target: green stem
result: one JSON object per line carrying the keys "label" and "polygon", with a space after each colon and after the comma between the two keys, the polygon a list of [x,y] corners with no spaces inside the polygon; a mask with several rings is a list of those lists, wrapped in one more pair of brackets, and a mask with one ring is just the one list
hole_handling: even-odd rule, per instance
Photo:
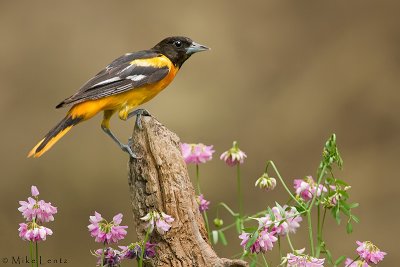
{"label": "green stem", "polygon": [[33,243],[34,242],[30,241],[30,254],[31,266],[34,267],[33,258]]}
{"label": "green stem", "polygon": [[271,160],[267,162],[267,169],[268,165],[271,165],[278,177],[278,178],[287,192],[290,196],[298,205],[304,209],[306,209],[305,208],[302,203],[297,200],[296,198],[291,192],[286,185],[281,176],[274,163]]}
{"label": "green stem", "polygon": [[101,266],[105,266],[104,265],[105,252],[106,242],[104,242],[103,247],[101,261]]}
{"label": "green stem", "polygon": [[199,195],[201,194],[200,185],[199,179],[200,181],[199,174],[199,164],[196,164],[196,180],[197,194]]}
{"label": "green stem", "polygon": [[232,223],[232,224],[226,226],[220,229],[220,231],[224,231],[227,230],[236,225],[236,223]]}
{"label": "green stem", "polygon": [[314,248],[313,233],[312,226],[311,215],[310,211],[307,211],[307,217],[308,225],[309,237],[311,253],[311,256],[314,256]]}
{"label": "green stem", "polygon": [[319,255],[320,251],[321,238],[320,233],[320,226],[321,228],[320,221],[320,204],[318,204],[317,207],[317,242],[316,255]]}
{"label": "green stem", "polygon": [[269,266],[267,261],[264,255],[264,253],[261,253],[265,266],[268,267]]}
{"label": "green stem", "polygon": [[359,256],[355,258],[352,262],[345,266],[345,267],[349,267],[350,266],[361,257]]}
{"label": "green stem", "polygon": [[[325,170],[327,166],[324,164],[320,174],[318,178],[317,183],[315,194],[314,194],[311,202],[308,208],[309,212],[311,210],[318,194],[319,186],[321,183],[321,181],[324,175],[325,171]],[[322,190],[320,191],[321,195],[322,195]]]}
{"label": "green stem", "polygon": [[319,234],[318,239],[318,245],[316,253],[316,257],[318,258],[320,254],[321,247],[323,239],[322,232],[323,234],[323,228],[325,221],[327,209],[325,208],[324,207],[324,212],[322,217],[322,221],[321,225],[319,229],[318,236]]}
{"label": "green stem", "polygon": [[211,243],[211,236],[210,231],[208,218],[206,210],[205,212],[204,210],[203,214],[206,228],[208,236],[208,238],[210,241]]}
{"label": "green stem", "polygon": [[239,216],[239,214],[232,211],[232,209],[227,205],[223,202],[221,202],[217,205],[219,206],[223,206],[233,217],[235,217]]}
{"label": "green stem", "polygon": [[308,225],[309,237],[311,253],[312,256],[315,256],[314,251],[314,247],[313,232],[312,228],[311,211],[313,206],[316,199],[319,188],[319,184],[321,183],[322,178],[324,175],[326,167],[325,163],[322,168],[321,172],[318,178],[316,190],[311,202],[307,209],[307,217]]}
{"label": "green stem", "polygon": [[150,233],[150,229],[152,228],[149,227],[146,232],[145,238],[141,247],[141,255],[140,257],[138,266],[141,267],[143,266],[143,260],[145,252],[146,246],[147,241]]}
{"label": "green stem", "polygon": [[324,210],[321,226],[320,231],[320,236],[322,240],[322,238],[323,229],[324,225],[326,216],[327,209],[325,207]]}
{"label": "green stem", "polygon": [[288,232],[287,237],[288,243],[290,247],[290,248],[292,251],[293,253],[295,251],[291,241],[289,233]]}
{"label": "green stem", "polygon": [[278,238],[278,245],[280,258],[282,258],[281,242],[281,239],[279,235]]}
{"label": "green stem", "polygon": [[242,218],[243,214],[243,199],[241,189],[241,179],[240,168],[240,164],[237,164],[237,190],[239,202],[239,217]]}
{"label": "green stem", "polygon": [[38,243],[36,240],[35,244],[36,248],[36,267],[40,266],[39,265],[39,258],[38,247]]}

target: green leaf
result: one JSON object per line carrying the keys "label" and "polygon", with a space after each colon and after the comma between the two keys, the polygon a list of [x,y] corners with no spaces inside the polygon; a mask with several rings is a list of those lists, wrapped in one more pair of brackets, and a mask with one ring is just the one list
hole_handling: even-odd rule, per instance
{"label": "green leaf", "polygon": [[346,207],[345,206],[341,206],[341,211],[347,216],[351,216],[350,210]]}
{"label": "green leaf", "polygon": [[341,208],[344,209],[348,211],[350,208],[349,204],[346,202],[342,200],[339,201],[340,205],[344,206]]}
{"label": "green leaf", "polygon": [[335,182],[337,184],[345,186],[348,186],[348,182],[347,184],[345,181],[338,179],[336,179]]}
{"label": "green leaf", "polygon": [[221,239],[221,243],[225,246],[228,244],[224,234],[222,231],[218,231],[218,234],[220,241]]}
{"label": "green leaf", "polygon": [[338,190],[337,192],[341,194],[343,200],[344,199],[348,199],[349,197],[349,193],[348,195],[347,191],[343,190]]}
{"label": "green leaf", "polygon": [[357,208],[359,205],[359,203],[353,203],[349,204],[350,209]]}
{"label": "green leaf", "polygon": [[269,206],[267,209],[268,213],[270,216],[271,221],[275,221],[275,216],[271,208]]}
{"label": "green leaf", "polygon": [[340,213],[340,209],[339,206],[334,206],[331,211],[333,216],[335,219],[338,225],[339,224],[340,224],[341,221],[339,211]]}
{"label": "green leaf", "polygon": [[236,228],[237,232],[240,234],[242,231],[242,222],[240,218],[238,216],[235,220]]}
{"label": "green leaf", "polygon": [[351,215],[352,220],[357,223],[361,222],[360,221],[358,217],[354,215]]}
{"label": "green leaf", "polygon": [[306,212],[305,211],[306,209],[301,206],[295,206],[296,209],[298,213]]}
{"label": "green leaf", "polygon": [[278,207],[279,213],[283,216],[285,216],[285,211],[281,205],[278,204],[280,203],[275,202],[277,209]]}
{"label": "green leaf", "polygon": [[325,251],[327,256],[328,261],[332,264],[333,262],[332,255],[330,251],[326,249]]}
{"label": "green leaf", "polygon": [[335,181],[336,180],[332,177],[328,177],[327,179],[326,177],[326,181],[330,184],[333,184]]}
{"label": "green leaf", "polygon": [[249,267],[256,267],[257,265],[257,259],[253,259],[250,264]]}
{"label": "green leaf", "polygon": [[243,228],[242,231],[248,233],[254,232],[259,229],[257,228],[259,227],[245,227],[247,228]]}
{"label": "green leaf", "polygon": [[213,243],[216,244],[218,243],[218,231],[214,230],[213,229],[212,234]]}
{"label": "green leaf", "polygon": [[343,255],[344,256],[340,256],[335,262],[334,265],[336,266],[341,264],[347,257]]}
{"label": "green leaf", "polygon": [[346,230],[348,234],[352,233],[353,229],[353,226],[350,221],[349,221],[346,226]]}

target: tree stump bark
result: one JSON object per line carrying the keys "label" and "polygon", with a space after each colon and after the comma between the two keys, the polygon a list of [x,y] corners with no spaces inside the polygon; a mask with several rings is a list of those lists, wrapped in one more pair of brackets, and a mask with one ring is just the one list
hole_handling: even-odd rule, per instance
{"label": "tree stump bark", "polygon": [[142,158],[129,160],[129,184],[134,218],[134,222],[139,240],[143,240],[146,232],[146,223],[139,219],[150,211],[157,210],[172,216],[175,220],[172,224],[170,231],[163,235],[159,235],[155,230],[151,236],[150,242],[157,243],[157,256],[146,262],[144,266],[247,266],[246,262],[239,260],[231,260],[218,257],[210,245],[202,216],[199,211],[195,193],[188,174],[187,168],[180,151],[180,141],[177,135],[166,128],[153,117],[142,117],[143,130],[135,127],[132,137],[133,144],[131,149]]}

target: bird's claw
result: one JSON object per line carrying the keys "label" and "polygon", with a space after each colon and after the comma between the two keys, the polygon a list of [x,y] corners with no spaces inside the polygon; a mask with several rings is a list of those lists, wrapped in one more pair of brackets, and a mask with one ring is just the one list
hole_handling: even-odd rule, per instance
{"label": "bird's claw", "polygon": [[134,116],[136,116],[136,118],[135,125],[141,130],[143,130],[142,121],[142,116],[151,116],[151,114],[145,109],[137,109],[128,115],[128,118],[130,118]]}
{"label": "bird's claw", "polygon": [[127,145],[130,147],[132,147],[133,142],[132,137],[129,137]]}
{"label": "bird's claw", "polygon": [[128,153],[130,156],[131,157],[135,159],[137,159],[142,158],[138,156],[134,153],[133,152],[130,145],[122,145],[121,148],[124,152]]}

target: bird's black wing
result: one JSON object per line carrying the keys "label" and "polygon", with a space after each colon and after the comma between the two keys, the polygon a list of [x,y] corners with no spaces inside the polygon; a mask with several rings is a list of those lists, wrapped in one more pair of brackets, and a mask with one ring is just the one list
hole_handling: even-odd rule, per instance
{"label": "bird's black wing", "polygon": [[154,83],[163,79],[169,72],[168,66],[160,64],[152,66],[151,64],[141,65],[135,64],[135,60],[142,59],[152,59],[162,56],[162,55],[151,50],[146,50],[134,53],[126,54],[116,59],[112,62],[104,69],[82,86],[79,91],[56,106],[56,108],[77,104],[89,100],[93,100],[125,92],[134,88],[137,88],[144,85]]}

